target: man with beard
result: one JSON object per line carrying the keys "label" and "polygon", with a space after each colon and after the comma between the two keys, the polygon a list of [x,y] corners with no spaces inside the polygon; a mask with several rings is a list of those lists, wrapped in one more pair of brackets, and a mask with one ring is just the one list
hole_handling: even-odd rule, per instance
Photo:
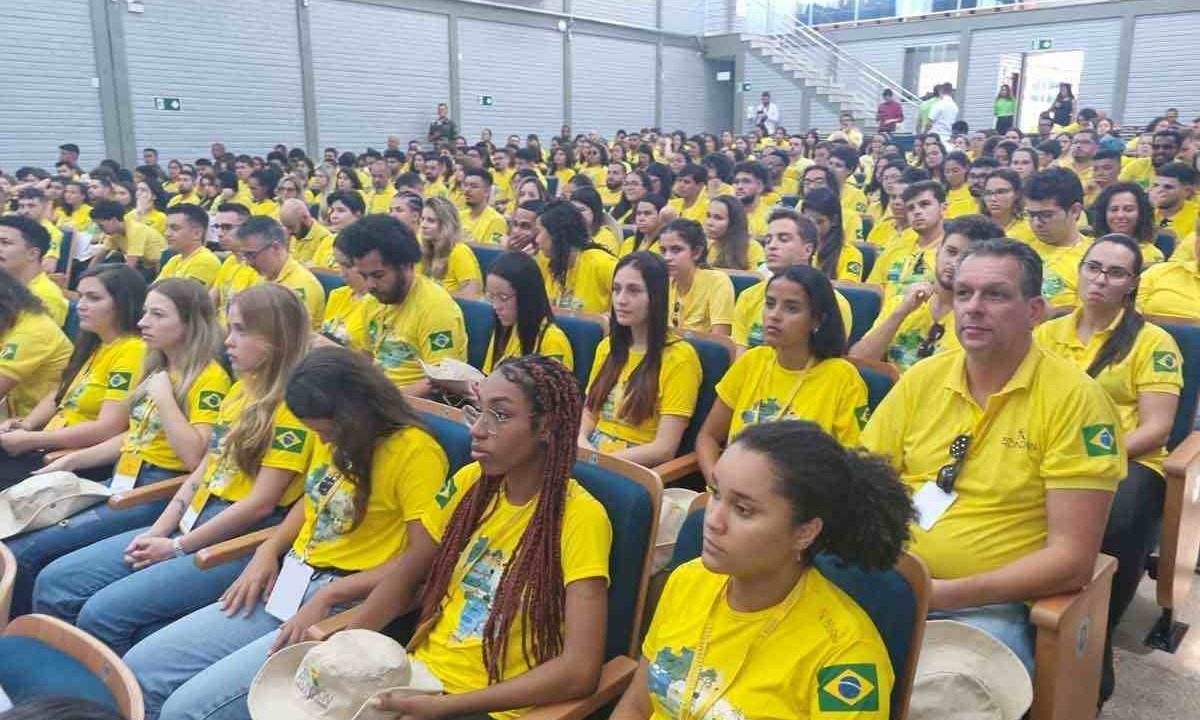
{"label": "man with beard", "polygon": [[1143,157],[1135,159],[1123,167],[1119,177],[1121,181],[1137,182],[1144,190],[1150,187],[1154,179],[1157,169],[1169,162],[1175,160],[1181,149],[1184,141],[1184,134],[1178,130],[1169,128],[1153,133],[1150,158]]}
{"label": "man with beard", "polygon": [[992,157],[982,156],[971,161],[967,175],[967,181],[971,195],[978,200],[982,198],[988,175],[993,170],[1000,167],[1000,163]]}
{"label": "man with beard", "polygon": [[765,165],[756,161],[744,161],[737,164],[734,169],[734,194],[741,202],[746,213],[748,228],[752,241],[760,242],[767,232],[768,218],[771,209],[769,205],[762,201],[762,194],[769,184],[769,175]]}
{"label": "man with beard", "polygon": [[610,210],[619,203],[622,197],[622,190],[627,173],[626,166],[621,162],[615,161],[608,164],[604,185],[596,188],[601,197],[602,203],[606,210]]}

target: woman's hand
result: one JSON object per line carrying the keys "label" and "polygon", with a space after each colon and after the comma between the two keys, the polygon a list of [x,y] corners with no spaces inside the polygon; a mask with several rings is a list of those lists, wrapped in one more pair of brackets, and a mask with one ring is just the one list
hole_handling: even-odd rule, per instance
{"label": "woman's hand", "polygon": [[228,617],[234,617],[240,610],[244,610],[244,615],[248,617],[257,606],[260,600],[264,601],[270,596],[279,573],[279,561],[271,553],[262,551],[261,544],[250,562],[237,579],[220,598],[221,608]]}
{"label": "woman's hand", "polygon": [[124,559],[127,564],[131,565],[134,570],[139,570],[159,562],[173,558],[175,553],[171,539],[164,537],[153,536],[145,534],[135,538],[126,549]]}
{"label": "woman's hand", "polygon": [[173,390],[168,373],[164,370],[159,370],[144,382],[144,386],[147,394],[157,405],[161,406],[165,404],[174,402]]}
{"label": "woman's hand", "polygon": [[272,654],[289,646],[306,640],[306,634],[309,628],[327,618],[331,614],[332,606],[324,597],[321,591],[317,591],[307,602],[303,603],[295,615],[281,626],[269,653]]}
{"label": "woman's hand", "polygon": [[0,435],[0,446],[11,456],[20,455],[36,449],[36,440],[31,432],[23,429],[13,429]]}
{"label": "woman's hand", "polygon": [[394,713],[399,720],[439,720],[447,715],[442,710],[445,696],[420,694],[407,695],[394,691],[390,691],[383,694],[373,700],[376,709],[388,713]]}
{"label": "woman's hand", "polygon": [[34,470],[32,474],[37,475],[61,471],[72,472],[79,468],[79,451],[67,453],[48,463],[42,467]]}
{"label": "woman's hand", "polygon": [[14,430],[25,429],[20,418],[8,418],[0,422],[0,434],[8,433]]}

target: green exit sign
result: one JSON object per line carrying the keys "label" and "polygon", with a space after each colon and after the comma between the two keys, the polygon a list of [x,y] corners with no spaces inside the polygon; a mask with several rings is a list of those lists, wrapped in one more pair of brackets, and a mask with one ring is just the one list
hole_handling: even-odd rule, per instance
{"label": "green exit sign", "polygon": [[1053,39],[1036,39],[1031,42],[1031,49],[1039,51],[1051,50],[1053,46]]}
{"label": "green exit sign", "polygon": [[751,82],[747,81],[741,83],[741,92],[747,92],[751,90]]}
{"label": "green exit sign", "polygon": [[178,112],[182,110],[181,99],[176,97],[155,97],[154,100],[156,109],[160,111],[174,112]]}
{"label": "green exit sign", "polygon": [[494,96],[488,95],[479,95],[479,104],[482,106],[494,106],[495,102]]}

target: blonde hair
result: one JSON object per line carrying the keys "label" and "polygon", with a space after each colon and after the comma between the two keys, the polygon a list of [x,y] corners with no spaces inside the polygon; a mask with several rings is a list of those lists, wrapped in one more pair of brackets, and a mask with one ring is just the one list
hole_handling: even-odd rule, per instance
{"label": "blonde hair", "polygon": [[[186,412],[188,394],[197,379],[219,355],[222,343],[222,331],[217,322],[214,305],[205,287],[197,281],[186,278],[167,278],[154,283],[148,291],[160,294],[172,303],[184,327],[183,348],[179,355],[180,367],[169,368],[166,354],[160,350],[148,349],[145,357],[143,378],[149,379],[158,370],[174,370],[179,378],[178,382],[173,382],[173,395],[178,406]],[[131,406],[146,394],[144,381],[131,395]]]}
{"label": "blonde hair", "polygon": [[230,452],[242,471],[254,476],[272,440],[275,412],[284,398],[288,375],[309,349],[310,325],[305,305],[292,290],[273,283],[264,283],[239,292],[232,302],[239,310],[247,334],[255,335],[267,345],[269,350],[263,366],[240,377],[247,396],[247,403],[228,436]]}
{"label": "blonde hair", "polygon": [[425,275],[439,281],[443,280],[448,268],[449,256],[455,245],[462,241],[462,228],[458,211],[453,202],[443,197],[433,197],[425,201],[425,209],[433,211],[439,226],[436,237],[423,236],[421,245],[422,267]]}

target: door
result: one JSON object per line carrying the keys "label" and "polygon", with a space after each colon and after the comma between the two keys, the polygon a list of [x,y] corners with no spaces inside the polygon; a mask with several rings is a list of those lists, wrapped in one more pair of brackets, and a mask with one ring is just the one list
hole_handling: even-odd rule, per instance
{"label": "door", "polygon": [[1080,83],[1084,59],[1084,51],[1054,51],[1048,52],[1025,53],[1022,75],[1023,79],[1019,103],[1018,123],[1022,131],[1028,133],[1037,132],[1038,116],[1049,109],[1057,95],[1061,83],[1070,83],[1077,98],[1076,107],[1080,107],[1078,99],[1082,94]]}

